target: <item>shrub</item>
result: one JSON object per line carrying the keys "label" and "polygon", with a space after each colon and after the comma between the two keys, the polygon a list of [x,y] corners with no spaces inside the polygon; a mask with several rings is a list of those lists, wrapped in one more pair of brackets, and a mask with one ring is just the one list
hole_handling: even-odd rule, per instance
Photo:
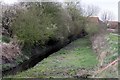
{"label": "shrub", "polygon": [[29,5],[29,7],[27,9],[19,11],[19,14],[18,12],[16,18],[13,22],[12,25],[12,30],[13,34],[17,36],[17,38],[26,44],[30,44],[31,45],[36,44],[40,44],[45,45],[45,42],[48,41],[53,38],[54,39],[58,39],[62,41],[63,41],[69,37],[67,36],[74,35],[79,35],[81,31],[83,28],[82,24],[83,18],[81,15],[80,11],[77,9],[76,5],[72,4],[66,9],[62,7],[60,3],[49,2],[45,2],[39,3],[35,2],[37,3],[25,3]]}
{"label": "shrub", "polygon": [[94,23],[88,23],[87,25],[86,23],[85,30],[88,34],[88,35],[92,36],[97,33],[98,33],[99,29],[99,25]]}
{"label": "shrub", "polygon": [[[81,12],[82,10],[80,9],[80,4],[74,3],[74,2],[70,2],[70,3],[69,2],[66,8],[70,16],[71,17],[72,23],[73,24],[73,27],[72,27],[72,32],[74,35],[79,35],[82,30],[85,27],[83,26],[83,20],[85,19],[83,17]],[[79,6],[78,5],[79,5]],[[78,7],[79,7],[79,8]]]}
{"label": "shrub", "polygon": [[34,4],[34,2],[29,9],[23,12],[21,12],[17,15],[17,19],[13,22],[12,27],[12,28],[14,35],[17,35],[18,39],[26,43],[33,45],[35,43],[44,44],[47,39],[48,41],[49,37],[53,37],[54,33],[54,31],[56,28],[54,21],[54,17],[53,15],[57,14],[59,11],[58,7],[55,6],[55,4],[51,4],[45,5],[48,3],[41,5],[40,2],[38,7],[38,4]]}

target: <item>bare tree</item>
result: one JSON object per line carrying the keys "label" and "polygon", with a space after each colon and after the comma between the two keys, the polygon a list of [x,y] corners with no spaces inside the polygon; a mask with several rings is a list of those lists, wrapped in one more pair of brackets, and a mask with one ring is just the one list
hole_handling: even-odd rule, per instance
{"label": "bare tree", "polygon": [[104,11],[101,15],[101,18],[103,22],[106,22],[111,20],[114,19],[114,16],[112,12],[108,11]]}
{"label": "bare tree", "polygon": [[83,8],[83,16],[89,17],[92,16],[96,16],[99,12],[99,7],[92,5],[88,5],[87,7]]}

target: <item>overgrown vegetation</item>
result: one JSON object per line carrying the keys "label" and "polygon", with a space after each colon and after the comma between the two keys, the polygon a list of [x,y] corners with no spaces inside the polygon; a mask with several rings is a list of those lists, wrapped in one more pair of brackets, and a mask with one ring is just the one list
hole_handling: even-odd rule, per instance
{"label": "overgrown vegetation", "polygon": [[[22,57],[17,57],[16,62],[17,64],[22,63],[26,60],[31,59],[29,58],[36,54],[37,53],[32,52],[33,48],[37,48],[42,49],[47,47],[45,46],[51,46],[47,43],[51,44],[50,40],[54,43],[58,41],[59,42],[63,43],[68,40],[68,41],[73,39],[73,40],[81,36],[82,37],[88,34],[90,37],[99,32],[99,24],[89,23],[86,22],[87,20],[86,16],[83,16],[83,13],[80,4],[76,2],[66,3],[60,4],[62,3],[48,2],[44,2],[40,3],[36,2],[35,3],[31,3],[27,2],[29,3],[20,3],[21,6],[24,6],[24,8],[19,10],[15,10],[16,14],[13,17],[15,18],[11,20],[10,28],[9,25],[5,25],[3,25],[8,27],[8,33],[9,31],[11,35],[10,37],[12,38],[17,37],[18,41],[20,41],[20,47],[22,44]],[[64,75],[68,76],[69,77],[73,76],[77,74],[77,70],[82,69],[84,69],[92,71],[93,69],[96,65],[98,61],[97,62],[96,56],[92,50],[90,44],[91,46],[91,44],[88,38],[84,38],[76,41],[67,46],[66,48],[59,51],[49,57],[50,58],[45,59],[36,66],[33,68],[27,71],[21,73],[15,76],[16,77],[61,77],[65,77]],[[8,18],[9,14],[8,16],[6,15],[7,16],[3,16]],[[6,64],[5,68],[8,67]],[[24,74],[28,73],[27,74],[27,75]],[[6,24],[7,22],[6,23],[2,23]]]}
{"label": "overgrown vegetation", "polygon": [[[72,34],[75,35],[75,34],[77,35],[81,32],[82,28],[79,28],[84,26],[80,25],[81,23],[82,17],[80,13],[79,12],[76,7],[75,7],[71,4],[74,8],[68,9],[68,11],[63,8],[62,7],[60,3],[46,2],[48,3],[31,3],[31,6],[25,11],[20,12],[17,16],[16,20],[14,20],[12,27],[12,28],[14,35],[17,35],[18,39],[24,42],[25,43],[36,44],[45,44],[45,42],[52,38],[54,38],[62,40],[67,39],[68,36]],[[77,15],[75,14],[73,13],[77,13]],[[71,19],[72,17],[72,21]],[[74,21],[73,19],[74,17]],[[75,15],[72,15],[73,14]],[[71,25],[72,24],[74,25]]]}
{"label": "overgrown vegetation", "polygon": [[93,36],[99,32],[99,28],[100,26],[96,23],[89,23],[89,21],[85,27],[86,32],[90,35],[88,36]]}
{"label": "overgrown vegetation", "polygon": [[106,62],[107,63],[108,63],[115,60],[116,59],[117,59],[119,53],[118,50],[118,46],[119,48],[118,43],[118,39],[120,36],[117,34],[109,33],[111,34],[108,34],[106,38],[110,47],[107,49],[109,49],[111,53],[110,52],[109,56],[107,56],[105,60]]}
{"label": "overgrown vegetation", "polygon": [[[38,3],[39,4],[34,4],[26,11],[19,13],[19,14],[16,20],[14,21],[13,26],[12,28],[15,35],[17,35],[18,39],[19,39],[25,43],[33,44],[37,43],[38,45],[38,40],[40,44],[44,44],[47,39],[48,41],[48,38],[53,36],[54,30],[56,26],[55,25],[53,22],[54,18],[53,19],[53,15],[56,15],[59,11],[57,5],[53,4],[47,3],[42,4],[42,5]],[[44,8],[44,9],[42,8],[43,6]],[[50,5],[47,5],[48,4]]]}
{"label": "overgrown vegetation", "polygon": [[[118,58],[119,51],[118,50],[119,45],[118,44],[118,39],[120,36],[118,34],[110,33],[106,35],[106,37],[109,47],[108,47],[104,50],[108,50],[110,52],[105,56],[107,57],[103,58],[103,63],[104,61],[103,65],[104,64],[107,66],[108,65],[112,62]],[[114,64],[110,66],[106,69],[100,73],[98,73],[97,77],[98,77],[105,78],[103,77],[112,78],[118,78],[118,74],[119,76],[118,71],[118,62],[114,63]]]}
{"label": "overgrown vegetation", "polygon": [[0,40],[3,42],[8,43],[10,42],[10,37],[4,36],[0,36]]}
{"label": "overgrown vegetation", "polygon": [[[86,31],[87,32],[91,34],[98,32],[96,31],[98,30],[94,27],[99,25],[95,25],[90,23],[91,26],[89,26],[92,27],[96,30],[89,30],[89,27],[86,28],[85,29],[86,23],[86,16],[83,16],[83,11],[79,2],[70,2],[64,3],[46,2],[40,2],[42,3],[37,2],[33,3],[29,2],[25,3],[23,2],[18,5],[20,6],[24,6],[23,9],[12,8],[14,9],[12,10],[7,10],[4,12],[5,14],[3,17],[3,26],[6,30],[7,28],[9,33],[13,35],[11,35],[14,39],[14,36],[17,36],[18,40],[20,40],[21,43],[24,43],[24,45],[32,46],[35,44],[43,45],[44,46],[46,42],[50,40],[51,39],[63,41],[67,39],[69,38],[67,37],[73,36],[84,35]],[[93,13],[92,11],[91,13]]]}

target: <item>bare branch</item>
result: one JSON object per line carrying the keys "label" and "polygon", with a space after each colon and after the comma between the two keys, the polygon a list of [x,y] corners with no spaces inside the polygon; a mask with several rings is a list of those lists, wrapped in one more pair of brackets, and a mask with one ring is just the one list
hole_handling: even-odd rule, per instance
{"label": "bare branch", "polygon": [[88,5],[87,7],[83,9],[83,15],[87,17],[94,16],[96,16],[98,14],[99,10],[99,8],[93,5]]}
{"label": "bare branch", "polygon": [[101,15],[101,18],[103,22],[106,22],[111,20],[114,19],[114,16],[112,12],[108,11],[104,11]]}

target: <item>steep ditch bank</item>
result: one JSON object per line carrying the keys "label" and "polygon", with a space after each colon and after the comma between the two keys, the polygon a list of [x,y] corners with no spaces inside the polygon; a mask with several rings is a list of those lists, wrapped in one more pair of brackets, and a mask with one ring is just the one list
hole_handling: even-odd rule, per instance
{"label": "steep ditch bank", "polygon": [[34,78],[82,78],[86,77],[87,78],[92,77],[89,75],[92,75],[94,71],[94,66],[95,68],[98,63],[98,61],[96,57],[97,57],[95,53],[93,52],[91,44],[91,41],[90,41],[88,36],[83,37],[85,38],[80,38],[74,41],[73,41],[69,44],[63,48],[53,54],[52,54],[43,60],[38,63],[33,67],[32,68],[25,71],[20,72],[15,75],[6,76],[3,78],[29,78],[27,77]]}
{"label": "steep ditch bank", "polygon": [[79,35],[75,37],[73,36],[68,38],[70,39],[66,40],[63,40],[65,41],[61,43],[60,41],[53,45],[48,46],[47,45],[45,49],[41,50],[40,50],[36,47],[37,48],[33,49],[33,52],[37,53],[36,54],[32,56],[29,60],[24,62],[21,64],[20,64],[17,66],[13,68],[3,71],[2,70],[3,76],[7,75],[11,75],[9,74],[13,75],[17,73],[18,72],[20,72],[28,69],[34,66],[39,62],[45,58],[46,58],[51,54],[59,50],[64,47],[71,42],[77,39],[85,36],[86,35],[80,36],[82,35]]}
{"label": "steep ditch bank", "polygon": [[92,42],[93,50],[97,53],[99,62],[97,69],[96,67],[95,75],[94,77],[109,78],[118,78],[118,72],[117,65],[118,65],[117,63],[109,66],[110,67],[106,67],[113,62],[113,61],[117,59],[118,55],[118,36],[117,34],[106,32],[108,33],[102,32],[104,33],[99,34],[96,36],[94,38]]}

